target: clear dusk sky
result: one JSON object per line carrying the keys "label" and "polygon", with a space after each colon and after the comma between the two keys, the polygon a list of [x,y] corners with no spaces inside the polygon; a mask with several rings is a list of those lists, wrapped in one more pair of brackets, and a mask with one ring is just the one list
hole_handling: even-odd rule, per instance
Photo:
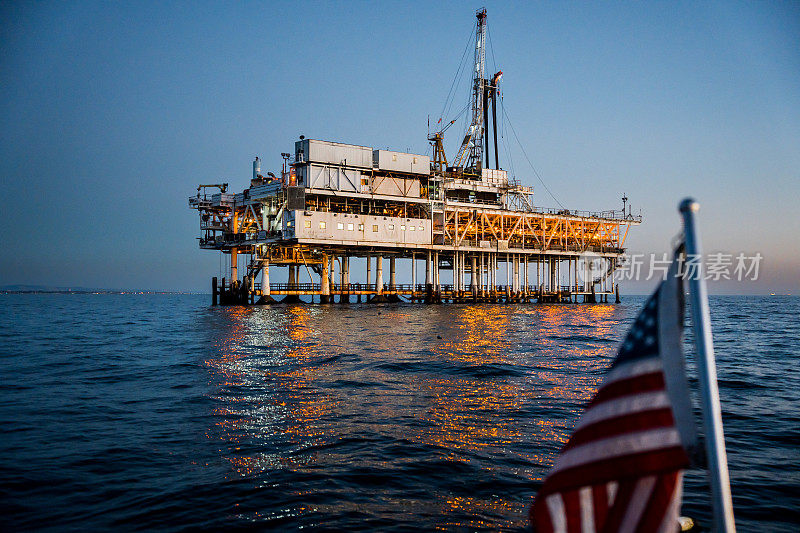
{"label": "clear dusk sky", "polygon": [[[438,119],[474,24],[475,4],[440,2],[343,3],[5,2],[0,5],[0,171],[3,199],[0,244],[0,285],[16,284],[207,291],[210,277],[218,272],[218,254],[197,249],[198,218],[186,205],[197,184],[228,181],[236,191],[248,186],[253,156],[260,155],[263,171],[280,171],[280,152],[291,151],[298,135],[426,154],[427,118]],[[486,71],[501,69],[505,110],[548,192],[531,169],[507,126],[505,138],[511,156],[500,160],[523,184],[533,186],[537,206],[590,210],[619,209],[623,192],[646,222],[632,229],[627,243],[632,252],[664,252],[681,225],[675,206],[687,194],[701,201],[700,225],[706,250],[764,255],[760,281],[712,286],[717,293],[800,293],[800,2],[725,2],[545,3],[486,3],[491,45]],[[459,123],[447,132],[446,147],[451,156],[462,133]],[[458,91],[451,116],[468,102],[464,84]]]}

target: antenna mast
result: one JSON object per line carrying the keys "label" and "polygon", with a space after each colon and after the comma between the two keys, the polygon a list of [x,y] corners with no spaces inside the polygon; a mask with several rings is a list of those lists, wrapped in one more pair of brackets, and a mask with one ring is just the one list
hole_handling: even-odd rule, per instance
{"label": "antenna mast", "polygon": [[476,28],[476,43],[474,61],[474,83],[471,98],[471,104],[472,116],[471,123],[468,127],[462,144],[454,160],[454,165],[476,170],[479,175],[482,167],[484,127],[484,97],[486,80],[484,75],[485,67],[486,10],[482,8],[476,12],[477,21]]}

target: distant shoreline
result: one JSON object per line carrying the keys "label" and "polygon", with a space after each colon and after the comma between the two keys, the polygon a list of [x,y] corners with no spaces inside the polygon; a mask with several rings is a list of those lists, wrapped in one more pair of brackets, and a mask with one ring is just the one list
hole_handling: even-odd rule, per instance
{"label": "distant shoreline", "polygon": [[158,294],[171,295],[210,295],[210,293],[196,292],[164,291],[138,290],[82,290],[84,289],[76,290],[12,290],[0,289],[0,294],[90,294],[127,295],[129,294],[152,295]]}

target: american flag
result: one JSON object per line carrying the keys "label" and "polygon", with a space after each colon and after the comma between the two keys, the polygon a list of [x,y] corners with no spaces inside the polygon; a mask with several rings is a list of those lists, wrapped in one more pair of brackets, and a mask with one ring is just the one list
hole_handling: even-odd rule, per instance
{"label": "american flag", "polygon": [[602,385],[588,405],[540,490],[531,509],[531,522],[536,532],[656,532],[677,531],[682,489],[682,469],[689,465],[689,453],[694,453],[695,437],[681,347],[682,317],[682,285],[676,275],[677,263],[673,262],[668,277],[648,300],[624,341]]}

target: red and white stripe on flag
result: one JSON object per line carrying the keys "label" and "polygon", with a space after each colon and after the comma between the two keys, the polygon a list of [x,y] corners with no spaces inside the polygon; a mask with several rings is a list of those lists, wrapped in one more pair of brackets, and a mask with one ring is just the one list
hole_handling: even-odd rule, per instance
{"label": "red and white stripe on flag", "polygon": [[680,296],[681,285],[675,276],[670,276],[648,300],[622,345],[601,387],[588,405],[542,486],[531,509],[531,522],[536,532],[644,532],[677,531],[682,489],[682,469],[690,465],[686,449],[692,446],[695,438],[688,400],[688,390],[680,345],[682,322]]}

